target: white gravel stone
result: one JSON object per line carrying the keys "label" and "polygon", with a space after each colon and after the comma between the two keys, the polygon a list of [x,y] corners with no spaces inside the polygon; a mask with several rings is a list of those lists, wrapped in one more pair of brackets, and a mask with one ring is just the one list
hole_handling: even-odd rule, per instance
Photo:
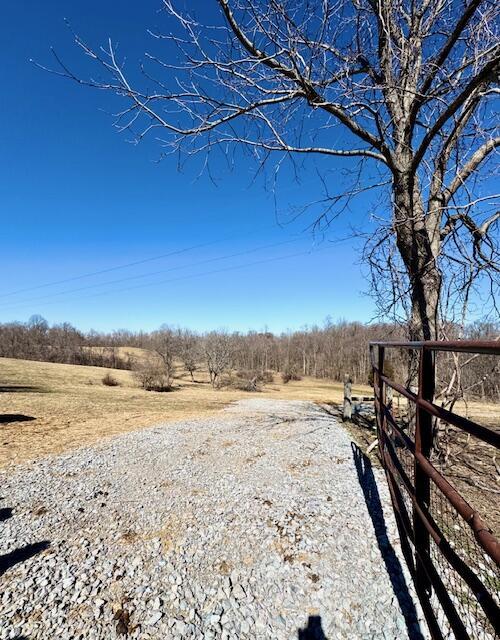
{"label": "white gravel stone", "polygon": [[154,611],[152,615],[148,618],[145,624],[150,626],[154,626],[155,625],[159,622],[162,617],[162,612],[158,611]]}

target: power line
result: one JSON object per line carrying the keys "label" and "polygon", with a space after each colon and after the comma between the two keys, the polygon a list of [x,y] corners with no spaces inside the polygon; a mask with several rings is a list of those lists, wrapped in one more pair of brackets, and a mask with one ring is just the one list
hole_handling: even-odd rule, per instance
{"label": "power line", "polygon": [[[156,256],[114,266],[96,271],[37,285],[32,286],[5,293],[0,293],[0,297],[5,297],[15,295],[26,292],[36,290],[87,278],[93,276],[100,275],[114,271],[140,265],[146,263],[181,254],[198,249],[204,248],[221,242],[245,236],[249,234],[236,234],[224,238],[220,238],[209,242],[198,244]],[[249,233],[271,228],[267,224],[266,226],[255,229]]]}
{"label": "power line", "polygon": [[[305,255],[312,255],[333,248],[332,245],[321,249],[303,251],[285,255],[242,264],[224,268],[169,279],[156,282],[137,285],[96,293],[67,300],[53,301],[46,302],[45,305],[56,304],[61,304],[67,302],[75,302],[81,300],[129,291],[174,282],[206,276],[245,268],[249,267],[288,259]],[[32,305],[22,305],[21,307],[24,308]],[[10,308],[19,308],[16,305]]]}
{"label": "power line", "polygon": [[56,296],[64,295],[103,286],[134,280],[140,279],[191,267],[242,256],[266,249],[273,248],[296,242],[302,238],[297,237],[283,241],[257,247],[243,251],[190,263],[183,265],[177,265],[169,268],[146,273],[93,284],[57,292],[47,294],[29,299],[12,302],[4,302],[0,303],[0,307],[11,307],[12,305],[31,304],[34,302],[47,300]]}

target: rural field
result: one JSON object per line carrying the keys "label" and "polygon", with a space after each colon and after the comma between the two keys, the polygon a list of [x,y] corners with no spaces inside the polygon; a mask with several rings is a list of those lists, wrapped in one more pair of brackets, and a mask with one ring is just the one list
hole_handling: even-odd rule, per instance
{"label": "rural field", "polygon": [[[2,416],[0,459],[2,534],[0,574],[8,570],[0,606],[0,638],[75,638],[85,628],[84,638],[209,638],[213,640],[319,638],[388,638],[428,639],[426,624],[403,559],[384,474],[373,455],[371,461],[363,452],[374,439],[373,430],[340,421],[336,405],[343,400],[343,384],[306,377],[284,384],[278,374],[257,393],[228,388],[213,389],[206,373],[197,370],[194,383],[178,364],[172,391],[144,391],[132,371],[1,358],[0,412]],[[485,422],[494,422],[495,405],[472,403],[466,410]],[[497,509],[470,485],[465,491],[497,521]],[[138,361],[149,353],[138,349],[122,349]],[[372,395],[370,386],[354,386],[353,395]],[[107,373],[117,381],[116,387],[102,384]]]}
{"label": "rural field", "polygon": [[[0,358],[0,406],[1,422],[0,467],[88,445],[118,434],[146,428],[156,424],[210,416],[238,400],[254,397],[277,400],[302,400],[322,404],[341,404],[343,399],[343,383],[309,377],[283,384],[279,374],[274,374],[274,382],[265,385],[261,391],[250,392],[224,387],[214,390],[209,383],[208,376],[203,370],[197,371],[194,383],[187,372],[178,367],[172,392],[145,391],[139,386],[131,371],[89,366],[71,365],[5,358]],[[499,427],[499,412],[497,403],[473,401],[466,404],[458,403],[453,410],[491,427]],[[367,445],[375,438],[370,430],[349,425],[361,445]],[[147,356],[147,351],[137,348],[120,348],[121,354],[133,355],[136,359]],[[353,385],[353,395],[372,396],[373,389],[366,385]],[[101,381],[108,372],[120,384],[113,387],[105,386]],[[398,398],[394,401],[404,407],[405,401]]]}
{"label": "rural field", "polygon": [[[202,372],[195,374],[196,383],[191,382],[186,371],[176,377],[174,390],[169,392],[152,392],[141,389],[130,371],[87,366],[59,364],[4,358],[0,358],[0,413],[3,414],[1,428],[0,467],[91,444],[105,438],[161,423],[210,416],[235,401],[254,396],[267,399],[302,400],[324,403],[341,402],[343,395],[343,384],[308,378],[283,384],[279,375],[275,375],[275,382],[265,386],[263,391],[255,393],[223,388],[214,390],[209,383],[207,375]],[[108,372],[119,382],[119,386],[109,387],[102,384],[102,378]],[[372,392],[368,386],[355,387],[354,391],[365,395]],[[137,356],[141,350],[128,349]]]}
{"label": "rural field", "polygon": [[308,2],[249,0],[49,2],[4,2],[2,129],[3,278],[0,299],[0,640],[500,640],[500,214],[496,184],[500,138],[497,115],[500,60],[500,3],[489,0],[315,0]]}
{"label": "rural field", "polygon": [[[284,400],[312,402],[340,417],[339,409],[343,399],[343,383],[309,377],[283,384],[281,374],[273,374],[274,381],[261,387],[260,391],[245,391],[226,385],[213,389],[206,371],[201,365],[193,380],[178,362],[171,391],[145,391],[131,371],[91,366],[73,365],[4,358],[0,358],[0,428],[0,468],[11,467],[18,464],[96,444],[117,435],[186,420],[201,420],[215,415],[222,424],[228,415],[222,410],[238,401],[253,398],[276,401]],[[449,427],[450,436],[448,450],[451,455],[443,470],[462,495],[483,514],[494,531],[500,533],[500,509],[497,498],[498,462],[490,446]],[[500,415],[498,403],[475,401],[457,402],[454,411],[489,427],[500,430]],[[355,442],[365,451],[375,441],[375,431],[355,421],[342,424]],[[150,350],[131,347],[116,348],[116,356],[133,358],[137,362],[146,361],[152,357]],[[368,385],[353,385],[353,396],[372,396],[374,390]],[[395,413],[405,413],[407,402],[396,394],[394,401]],[[105,386],[102,379],[108,374],[117,381],[117,386]],[[380,464],[375,448],[370,456],[374,465]],[[97,354],[101,349],[92,347]]]}

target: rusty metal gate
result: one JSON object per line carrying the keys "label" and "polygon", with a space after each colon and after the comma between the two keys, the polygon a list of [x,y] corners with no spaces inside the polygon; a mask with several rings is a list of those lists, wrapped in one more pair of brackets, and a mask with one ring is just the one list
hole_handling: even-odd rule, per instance
{"label": "rusty metal gate", "polygon": [[[402,549],[432,636],[436,640],[453,639],[490,640],[500,638],[500,544],[474,507],[470,505],[432,461],[434,424],[436,420],[452,426],[490,446],[495,453],[500,447],[500,433],[434,404],[436,372],[436,353],[442,351],[500,356],[500,344],[496,342],[464,341],[448,342],[375,342],[370,344],[380,457],[385,470],[400,536]],[[409,388],[392,380],[385,373],[384,364],[388,349],[410,350],[418,361],[418,388]],[[408,410],[405,421],[396,416],[386,397],[387,386],[406,398]]]}

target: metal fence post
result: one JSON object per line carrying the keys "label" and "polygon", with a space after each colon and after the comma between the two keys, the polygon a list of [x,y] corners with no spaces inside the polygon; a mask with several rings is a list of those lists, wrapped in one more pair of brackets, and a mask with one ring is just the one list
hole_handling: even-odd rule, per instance
{"label": "metal fence post", "polygon": [[378,359],[377,364],[378,370],[377,374],[378,398],[379,427],[379,432],[378,436],[379,442],[379,449],[383,461],[383,454],[386,418],[385,413],[386,408],[385,403],[385,386],[382,376],[384,371],[385,349],[383,346],[378,346]]}
{"label": "metal fence post", "polygon": [[[429,554],[430,544],[429,533],[421,520],[415,507],[413,513],[414,538],[415,542],[415,564],[416,572],[415,581],[417,592],[424,593],[429,597],[431,589],[430,581],[419,557],[419,553]],[[418,386],[418,398],[433,402],[435,387],[435,357],[433,351],[423,346],[420,351]],[[432,416],[418,405],[416,409],[415,432],[415,450],[430,459],[433,442],[432,423]],[[415,458],[414,474],[415,497],[419,507],[428,510],[430,501],[430,479],[422,470],[417,460]]]}

